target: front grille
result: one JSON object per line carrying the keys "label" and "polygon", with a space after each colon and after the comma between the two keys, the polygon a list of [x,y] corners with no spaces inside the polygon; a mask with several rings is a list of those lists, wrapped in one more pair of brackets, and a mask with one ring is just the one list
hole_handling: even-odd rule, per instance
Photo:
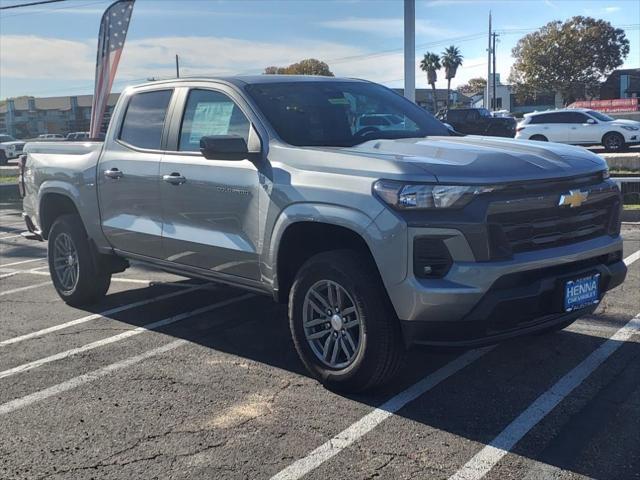
{"label": "front grille", "polygon": [[488,215],[489,224],[498,225],[502,233],[502,240],[506,241],[512,252],[517,253],[561,246],[579,242],[612,233],[612,223],[617,223],[617,216],[618,202],[617,197],[610,197],[574,208],[556,206],[530,210],[519,210],[512,212],[501,212]]}

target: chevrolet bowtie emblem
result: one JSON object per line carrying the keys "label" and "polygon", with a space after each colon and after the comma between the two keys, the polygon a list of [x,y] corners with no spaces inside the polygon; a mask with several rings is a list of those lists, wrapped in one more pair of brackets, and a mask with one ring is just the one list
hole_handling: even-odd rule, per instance
{"label": "chevrolet bowtie emblem", "polygon": [[560,206],[569,205],[571,208],[578,207],[584,202],[585,202],[590,192],[585,192],[577,190],[572,190],[567,194],[561,194],[558,205]]}

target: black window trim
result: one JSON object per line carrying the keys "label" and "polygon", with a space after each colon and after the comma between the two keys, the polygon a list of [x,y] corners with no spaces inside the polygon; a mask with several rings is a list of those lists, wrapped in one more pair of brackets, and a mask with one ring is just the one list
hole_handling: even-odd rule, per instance
{"label": "black window trim", "polygon": [[[124,147],[142,153],[165,153],[169,127],[171,124],[171,119],[173,112],[177,89],[173,86],[166,86],[163,88],[156,88],[133,91],[126,100],[126,105],[123,112],[118,120],[117,136],[115,136],[114,141]],[[160,145],[160,149],[149,149],[133,145],[121,139],[122,130],[131,101],[135,95],[147,93],[158,92],[161,91],[171,91],[171,97],[167,106],[161,137]]]}
{"label": "black window trim", "polygon": [[249,122],[250,126],[258,136],[263,147],[263,155],[266,154],[264,135],[261,130],[262,126],[255,112],[245,106],[241,100],[246,101],[243,97],[237,94],[231,87],[226,84],[216,83],[210,83],[206,84],[199,84],[177,85],[175,96],[175,104],[172,111],[172,117],[168,131],[164,154],[174,156],[188,156],[203,157],[202,153],[197,151],[182,151],[178,150],[181,131],[188,100],[189,94],[192,90],[207,90],[223,94],[230,98],[234,103],[242,112]]}

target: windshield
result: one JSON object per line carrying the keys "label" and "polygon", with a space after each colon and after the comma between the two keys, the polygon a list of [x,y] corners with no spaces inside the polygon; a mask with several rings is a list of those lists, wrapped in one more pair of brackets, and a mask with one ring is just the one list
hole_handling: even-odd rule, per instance
{"label": "windshield", "polygon": [[16,139],[9,135],[0,135],[0,143],[14,141]]}
{"label": "windshield", "polygon": [[492,116],[488,109],[483,108],[479,108],[478,111],[481,117],[490,117]]}
{"label": "windshield", "polygon": [[[420,137],[431,135],[449,135],[448,129],[428,112],[390,90],[376,84],[361,82],[285,82],[247,85],[246,90],[258,105],[280,137],[287,143],[297,146],[352,146],[374,139],[390,139]],[[380,126],[379,119],[392,120]]]}
{"label": "windshield", "polygon": [[615,120],[611,117],[600,112],[596,111],[587,111],[586,113],[590,115],[600,121],[607,122],[613,121]]}

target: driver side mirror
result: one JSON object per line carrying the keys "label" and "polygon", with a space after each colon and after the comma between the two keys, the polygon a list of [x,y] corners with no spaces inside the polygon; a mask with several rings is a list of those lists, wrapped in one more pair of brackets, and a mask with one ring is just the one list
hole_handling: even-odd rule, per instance
{"label": "driver side mirror", "polygon": [[209,160],[224,160],[235,161],[248,160],[255,163],[260,157],[262,151],[261,140],[253,125],[250,125],[248,137],[248,144],[242,136],[236,135],[213,135],[203,136],[200,140],[200,150],[203,156]]}
{"label": "driver side mirror", "polygon": [[246,141],[242,137],[234,135],[211,135],[200,138],[200,151],[206,159],[213,160],[243,160],[248,158],[249,153]]}
{"label": "driver side mirror", "polygon": [[592,119],[593,118],[588,118],[586,122],[587,124],[591,124],[592,125],[597,123],[596,120]]}

